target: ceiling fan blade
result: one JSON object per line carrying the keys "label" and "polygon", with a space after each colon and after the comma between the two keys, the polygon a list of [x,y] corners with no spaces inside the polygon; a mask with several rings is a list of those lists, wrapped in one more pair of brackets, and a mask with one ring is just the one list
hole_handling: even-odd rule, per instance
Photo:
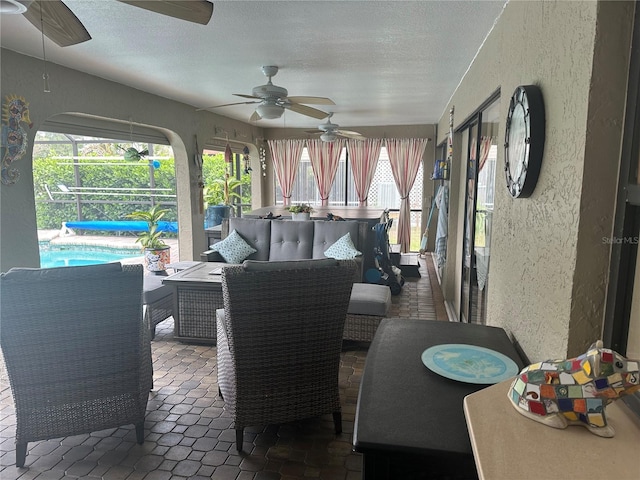
{"label": "ceiling fan blade", "polygon": [[336,105],[331,99],[324,97],[302,96],[288,96],[288,100],[293,103],[305,104],[320,105]]}
{"label": "ceiling fan blade", "polygon": [[218,105],[202,108],[197,109],[196,111],[210,110],[211,109],[230,106],[238,105],[251,104],[261,103],[261,101],[249,101],[245,102],[238,102],[219,105]]}
{"label": "ceiling fan blade", "polygon": [[354,131],[342,130],[336,130],[335,132],[339,135],[345,137],[359,140],[363,140],[366,138],[361,134],[359,133]]}
{"label": "ceiling fan blade", "polygon": [[252,96],[254,95],[240,94],[233,94],[234,96],[238,96],[244,98],[248,98],[262,100],[260,97]]}
{"label": "ceiling fan blade", "polygon": [[147,10],[172,17],[204,25],[208,24],[212,16],[214,6],[210,1],[202,0],[158,0],[154,1],[144,0],[118,0],[118,1]]}
{"label": "ceiling fan blade", "polygon": [[296,103],[288,103],[283,105],[283,107],[291,110],[297,113],[318,119],[322,119],[326,118],[329,114],[320,110],[310,107]]}
{"label": "ceiling fan blade", "polygon": [[262,117],[259,115],[257,111],[254,111],[254,112],[249,119],[250,122],[252,122],[256,121],[261,120]]}
{"label": "ceiling fan blade", "polygon": [[303,133],[312,134],[322,134],[323,132],[319,130],[308,130]]}
{"label": "ceiling fan blade", "polygon": [[62,47],[78,44],[91,39],[91,37],[81,22],[69,8],[60,0],[47,1],[41,0],[33,1],[23,16],[47,37],[58,45]]}

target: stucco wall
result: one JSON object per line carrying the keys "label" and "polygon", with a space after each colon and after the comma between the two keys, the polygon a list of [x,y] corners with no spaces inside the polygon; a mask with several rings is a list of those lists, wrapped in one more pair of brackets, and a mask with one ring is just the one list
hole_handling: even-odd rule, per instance
{"label": "stucco wall", "polygon": [[[215,132],[227,131],[230,138],[250,144],[254,138],[263,137],[262,129],[207,112],[196,112],[195,107],[172,101],[93,76],[52,64],[48,65],[52,93],[43,93],[42,61],[2,49],[0,53],[1,71],[1,98],[13,94],[24,97],[29,103],[30,115],[33,125],[29,132],[29,150],[23,158],[12,165],[19,169],[21,176],[17,185],[0,185],[0,270],[4,271],[13,266],[39,266],[31,158],[34,135],[46,119],[63,112],[84,113],[106,118],[152,126],[163,132],[170,142],[175,152],[180,238],[180,255],[182,260],[199,259],[199,253],[206,249],[202,215],[199,210],[197,191],[197,170],[193,162],[196,136],[201,147],[218,143]],[[260,166],[257,154],[253,154],[252,167],[259,181]],[[252,153],[257,152],[252,144]]]}
{"label": "stucco wall", "polygon": [[[613,214],[632,16],[632,2],[558,1],[510,1],[451,100],[439,123],[440,142],[448,132],[449,108],[455,106],[456,125],[466,118],[497,88],[501,88],[501,119],[506,118],[510,95],[519,84],[537,84],[542,89],[546,111],[546,142],[540,178],[534,194],[528,199],[512,199],[503,185],[504,151],[499,148],[487,313],[487,324],[505,327],[533,360],[577,354],[601,334],[607,278],[609,249],[602,242],[603,232],[611,232]],[[504,145],[504,127],[502,123],[498,145]]]}

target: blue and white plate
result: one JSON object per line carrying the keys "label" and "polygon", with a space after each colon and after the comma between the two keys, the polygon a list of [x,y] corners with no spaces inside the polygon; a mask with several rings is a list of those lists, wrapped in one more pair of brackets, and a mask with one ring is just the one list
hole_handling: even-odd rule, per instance
{"label": "blue and white plate", "polygon": [[519,369],[516,363],[508,357],[496,351],[482,347],[464,344],[439,344],[431,347],[424,351],[421,356],[423,364],[432,371],[444,377],[463,382],[477,384],[494,384],[510,378],[518,374]]}

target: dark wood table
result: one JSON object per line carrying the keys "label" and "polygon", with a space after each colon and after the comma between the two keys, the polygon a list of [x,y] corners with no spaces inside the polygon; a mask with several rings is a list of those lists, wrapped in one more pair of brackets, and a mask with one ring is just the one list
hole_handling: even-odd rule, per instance
{"label": "dark wood table", "polygon": [[163,283],[173,287],[173,296],[174,338],[181,341],[214,344],[216,343],[216,309],[223,308],[221,274],[213,275],[209,272],[229,265],[225,263],[211,262],[197,262],[196,264],[188,268],[163,279]]}
{"label": "dark wood table", "polygon": [[474,344],[500,352],[514,360],[520,369],[524,365],[504,330],[500,328],[454,322],[399,319],[385,319],[380,324],[368,351],[357,404],[353,440],[354,450],[364,454],[363,479],[380,479],[444,478],[453,479],[477,478],[473,455],[463,409],[464,397],[487,386],[455,381],[441,376],[428,369],[421,361],[421,353],[431,346],[448,343]]}
{"label": "dark wood table", "polygon": [[[347,220],[352,220],[365,221],[373,225],[380,222],[384,209],[376,207],[363,207],[331,206],[313,206],[313,211],[311,214],[311,219],[327,219],[327,214],[330,213],[337,215]],[[275,216],[280,215],[284,218],[291,218],[291,214],[283,205],[274,205],[257,209],[247,213],[243,213],[242,217],[251,218],[257,218],[264,217],[271,213]]]}

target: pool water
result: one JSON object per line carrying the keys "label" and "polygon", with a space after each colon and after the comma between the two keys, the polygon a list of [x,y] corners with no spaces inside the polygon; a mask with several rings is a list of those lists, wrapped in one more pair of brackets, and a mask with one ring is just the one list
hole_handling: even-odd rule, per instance
{"label": "pool water", "polygon": [[141,256],[140,251],[134,251],[126,252],[114,250],[110,251],[90,250],[85,250],[79,246],[75,246],[69,249],[60,250],[45,248],[40,246],[40,258],[41,268],[49,268],[67,266],[77,266],[99,264],[113,262],[128,258],[132,258]]}

